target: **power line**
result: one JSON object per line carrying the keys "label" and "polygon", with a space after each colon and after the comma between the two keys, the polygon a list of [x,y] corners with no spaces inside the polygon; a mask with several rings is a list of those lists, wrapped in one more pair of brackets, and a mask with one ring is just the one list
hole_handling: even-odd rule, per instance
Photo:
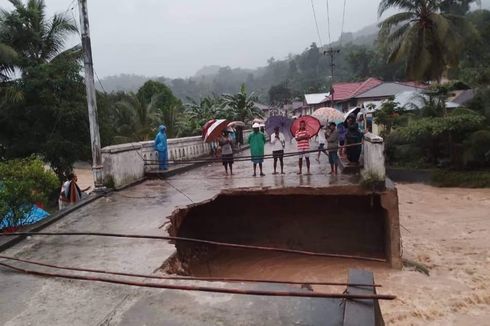
{"label": "power line", "polygon": [[320,32],[316,15],[316,13],[314,5],[313,0],[310,0],[311,5],[312,7],[313,15],[315,23],[317,35],[320,43],[320,47],[324,45],[323,44],[321,37]]}
{"label": "power line", "polygon": [[107,92],[104,87],[96,71],[95,70],[94,68],[94,72],[98,82],[101,87],[103,91],[103,92],[107,94]]}
{"label": "power line", "polygon": [[340,46],[342,46],[343,37],[344,31],[345,15],[346,7],[346,0],[344,0],[343,7],[342,19],[341,30],[340,42]]}
{"label": "power line", "polygon": [[327,21],[328,35],[329,44],[331,44],[331,38],[330,23],[329,6],[329,2],[330,1],[326,0],[327,17]]}
{"label": "power line", "polygon": [[74,7],[74,2],[77,0],[72,0],[70,4],[69,4],[67,9],[65,10],[64,15],[66,15],[68,11],[73,10],[75,6]]}

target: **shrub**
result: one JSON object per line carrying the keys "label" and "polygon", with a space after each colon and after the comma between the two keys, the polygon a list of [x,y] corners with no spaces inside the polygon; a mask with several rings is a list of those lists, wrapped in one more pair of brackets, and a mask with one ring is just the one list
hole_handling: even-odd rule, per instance
{"label": "shrub", "polygon": [[475,167],[481,167],[490,166],[490,130],[480,130],[471,134],[469,138],[464,142],[464,161],[465,165]]}
{"label": "shrub", "polygon": [[30,217],[29,215],[32,209],[34,203],[40,203],[46,205],[49,199],[57,196],[58,184],[58,179],[53,172],[46,170],[42,161],[33,157],[26,159],[22,159],[0,162],[0,226],[6,221],[8,226],[19,226],[25,224]]}
{"label": "shrub", "polygon": [[432,183],[437,186],[444,187],[456,187],[479,188],[490,188],[490,171],[462,171],[440,170],[436,170],[433,174],[432,179]]}

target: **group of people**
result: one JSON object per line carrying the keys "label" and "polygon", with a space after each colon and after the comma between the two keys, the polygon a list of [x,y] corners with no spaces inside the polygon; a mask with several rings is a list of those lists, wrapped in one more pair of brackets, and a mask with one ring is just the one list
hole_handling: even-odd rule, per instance
{"label": "group of people", "polygon": [[[310,153],[318,151],[317,161],[319,162],[320,154],[323,153],[327,155],[331,169],[330,174],[334,175],[338,174],[339,156],[345,157],[351,162],[358,162],[361,151],[362,134],[358,127],[354,116],[349,116],[344,123],[338,125],[333,122],[329,123],[325,130],[321,129],[317,137],[319,144],[318,148],[312,151],[310,148],[310,140],[312,137],[307,130],[305,121],[300,122],[299,129],[294,136],[297,144],[297,153],[293,154],[298,156],[298,173],[300,176],[303,172],[303,160],[305,161],[307,174],[310,174]],[[253,177],[257,176],[257,168],[258,166],[260,176],[264,176],[263,167],[265,145],[267,141],[265,134],[260,129],[260,125],[257,123],[252,126],[253,131],[248,137],[247,142],[250,147],[250,155],[253,166]],[[286,137],[281,133],[279,128],[275,128],[274,132],[270,138],[270,142],[273,148],[272,153],[274,175],[279,173],[284,175],[284,151],[286,144]],[[225,173],[233,174],[233,140],[225,129],[219,140],[219,144],[222,150],[222,162],[225,168]],[[278,162],[279,164],[280,172],[278,172]]]}
{"label": "group of people", "polygon": [[[305,121],[300,122],[299,129],[294,136],[297,144],[297,151],[294,155],[298,155],[298,174],[303,174],[303,160],[305,161],[307,174],[310,174],[310,153],[318,151],[317,162],[319,162],[321,153],[327,154],[331,170],[329,174],[338,175],[339,156],[353,163],[358,163],[362,148],[361,144],[363,135],[354,115],[349,115],[345,122],[338,124],[331,122],[317,134],[318,147],[315,151],[310,150],[310,141],[312,137],[307,130]],[[259,170],[259,175],[264,176],[263,168],[264,150],[267,139],[260,124],[256,123],[252,126],[253,131],[246,140],[250,147],[251,159],[253,165],[253,177],[257,176],[257,166]],[[243,138],[237,140],[238,136],[226,128],[216,142],[221,152],[221,158],[226,174],[233,175],[234,153],[234,145],[238,142],[243,143]],[[286,137],[276,127],[270,139],[273,148],[272,153],[274,174],[284,174],[284,151],[286,144]],[[165,126],[161,125],[155,139],[155,149],[158,153],[160,170],[168,170],[168,162],[167,137]],[[276,171],[279,163],[280,172]]]}
{"label": "group of people", "polygon": [[[333,122],[329,123],[326,130],[321,129],[317,137],[319,143],[317,159],[318,163],[321,153],[328,155],[332,175],[336,175],[338,171],[339,155],[346,158],[351,162],[358,162],[362,148],[361,144],[363,135],[359,129],[355,115],[350,115],[345,122],[337,125]],[[259,169],[259,176],[265,176],[263,171],[264,151],[267,140],[260,124],[256,123],[252,126],[253,130],[246,141],[250,146],[251,160],[253,164],[253,177],[257,176],[257,165]],[[234,135],[228,130],[224,130],[217,142],[221,150],[221,159],[225,169],[225,173],[233,175],[234,151],[235,142],[243,143],[243,136],[240,131]],[[306,164],[307,174],[310,174],[310,148],[310,140],[313,136],[308,133],[305,121],[301,121],[298,130],[294,136],[297,144],[297,152],[299,169],[298,174],[303,174],[303,158]],[[63,209],[79,201],[90,187],[81,190],[77,184],[77,176],[72,173],[62,185],[59,198],[59,209]],[[272,153],[274,174],[284,174],[284,151],[286,144],[286,137],[281,133],[279,128],[276,128],[270,138],[270,142],[273,147]],[[154,146],[158,154],[160,170],[168,170],[168,154],[166,129],[165,125],[159,125],[159,131],[155,138]],[[280,172],[276,172],[279,163]]]}

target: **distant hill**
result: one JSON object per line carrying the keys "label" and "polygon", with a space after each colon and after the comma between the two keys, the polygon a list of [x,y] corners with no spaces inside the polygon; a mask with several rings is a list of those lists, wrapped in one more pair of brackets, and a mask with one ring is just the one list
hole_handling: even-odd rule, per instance
{"label": "distant hill", "polygon": [[140,75],[132,74],[121,74],[117,75],[101,78],[100,82],[96,82],[96,86],[97,90],[101,91],[105,90],[107,92],[116,92],[120,91],[127,92],[134,92],[138,90],[145,82],[151,79],[150,77]]}
{"label": "distant hill", "polygon": [[[270,86],[289,80],[296,81],[297,88],[306,83],[313,83],[317,88],[325,84],[325,80],[320,84],[311,80],[323,80],[327,74],[318,76],[320,70],[307,68],[312,57],[305,54],[309,49],[298,55],[290,55],[287,59],[274,61],[266,66],[254,69],[232,68],[227,66],[211,65],[205,66],[198,70],[192,77],[171,79],[164,77],[150,77],[132,74],[122,74],[103,78],[101,82],[105,91],[110,92],[122,91],[127,92],[136,92],[147,80],[152,79],[163,82],[169,86],[177,97],[185,101],[189,98],[197,98],[212,94],[233,93],[238,91],[242,83],[246,84],[249,89],[256,91],[262,100],[267,100],[267,93]],[[376,39],[378,30],[377,24],[373,24],[353,33],[343,33],[342,42],[343,48],[350,45],[373,46]],[[338,63],[339,78],[349,79],[350,75],[344,59],[344,63]],[[325,57],[315,64],[328,65]],[[336,47],[340,46],[340,40],[328,45]],[[99,82],[95,84],[99,92],[103,90]],[[315,71],[316,76],[311,76],[311,71]],[[303,71],[295,72],[292,70],[301,70],[302,67]],[[298,92],[303,92],[303,89],[297,89]]]}
{"label": "distant hill", "polygon": [[211,65],[209,66],[205,66],[200,69],[195,73],[194,77],[197,78],[204,76],[210,76],[217,75],[222,67],[217,65]]}

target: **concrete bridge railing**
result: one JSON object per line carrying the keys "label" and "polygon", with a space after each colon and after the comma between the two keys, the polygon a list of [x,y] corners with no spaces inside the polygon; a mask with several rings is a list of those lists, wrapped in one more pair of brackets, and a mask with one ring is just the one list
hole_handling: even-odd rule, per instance
{"label": "concrete bridge railing", "polygon": [[[103,177],[106,184],[118,189],[143,179],[146,172],[158,170],[158,155],[154,148],[154,141],[143,141],[109,146],[102,148]],[[203,141],[201,136],[195,136],[191,137],[173,138],[168,139],[168,150],[169,160],[185,160],[208,156],[211,152],[211,148],[210,144]],[[245,140],[249,136],[250,130],[245,130],[243,134]]]}
{"label": "concrete bridge railing", "polygon": [[[103,173],[104,181],[117,189],[140,180],[144,178],[145,172],[158,169],[157,161],[158,156],[155,150],[153,141],[144,141],[142,142],[128,143],[110,146],[102,148]],[[174,138],[168,140],[168,152],[170,160],[186,160],[209,155],[211,151],[210,144],[203,142],[201,136],[195,136],[193,137]]]}
{"label": "concrete bridge railing", "polygon": [[[129,143],[104,147],[102,150],[103,172],[104,182],[112,187],[117,189],[143,179],[146,172],[158,169],[157,161],[158,156],[154,149],[154,141],[145,141],[141,142]],[[385,179],[384,145],[383,138],[367,132],[364,137],[363,152],[364,161],[363,168],[363,176],[374,177],[380,181]],[[211,148],[210,144],[204,142],[200,136],[175,138],[168,140],[169,160],[183,160],[196,158],[206,156],[211,153]],[[244,131],[244,140],[248,137],[249,131]]]}
{"label": "concrete bridge railing", "polygon": [[384,147],[384,142],[383,138],[372,133],[367,133],[364,135],[363,150],[363,176],[369,178],[375,178],[380,181],[384,181],[386,174],[385,166]]}

